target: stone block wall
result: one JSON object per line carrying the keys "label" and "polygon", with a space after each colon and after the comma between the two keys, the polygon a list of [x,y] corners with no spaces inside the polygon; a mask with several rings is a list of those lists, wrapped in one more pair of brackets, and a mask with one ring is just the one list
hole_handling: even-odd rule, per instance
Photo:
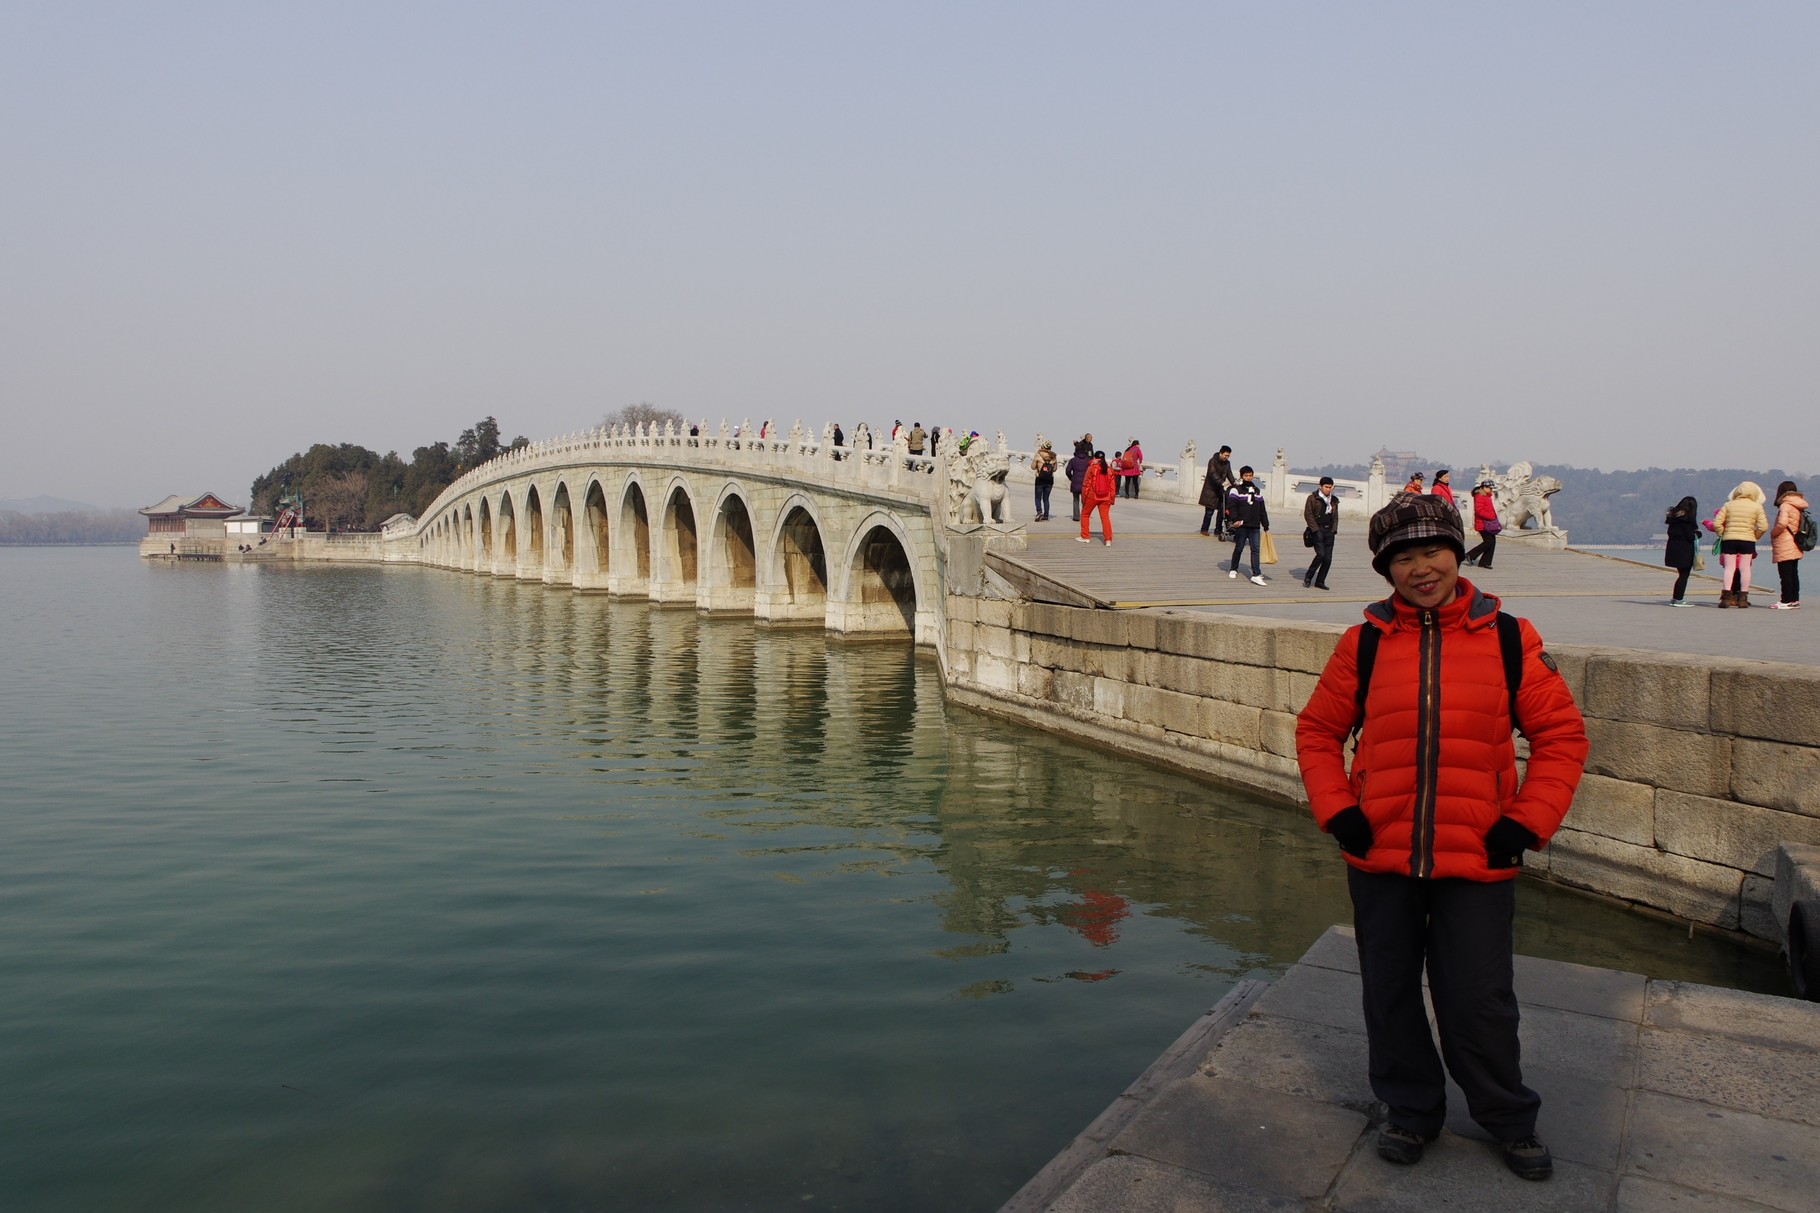
{"label": "stone block wall", "polygon": [[[1592,746],[1587,773],[1565,824],[1546,851],[1527,857],[1532,871],[1549,879],[1642,904],[1702,924],[1777,940],[1771,898],[1779,844],[1820,844],[1820,671],[1801,666],[1623,650],[1550,646],[1587,719]],[[1306,803],[1295,764],[1294,721],[1343,629],[1332,625],[1166,610],[1122,612],[949,596],[942,665],[950,697],[967,706],[1207,777],[1292,804]]]}

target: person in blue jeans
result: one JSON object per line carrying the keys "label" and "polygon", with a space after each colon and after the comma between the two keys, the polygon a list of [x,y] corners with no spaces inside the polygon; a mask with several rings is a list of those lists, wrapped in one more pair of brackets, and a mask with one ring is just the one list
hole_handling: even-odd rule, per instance
{"label": "person in blue jeans", "polygon": [[1255,481],[1255,471],[1249,464],[1241,467],[1239,480],[1226,495],[1225,514],[1228,527],[1234,536],[1234,546],[1229,578],[1238,578],[1243,551],[1249,544],[1251,556],[1251,581],[1259,586],[1267,583],[1261,572],[1260,553],[1260,534],[1269,530],[1269,519],[1261,488]]}

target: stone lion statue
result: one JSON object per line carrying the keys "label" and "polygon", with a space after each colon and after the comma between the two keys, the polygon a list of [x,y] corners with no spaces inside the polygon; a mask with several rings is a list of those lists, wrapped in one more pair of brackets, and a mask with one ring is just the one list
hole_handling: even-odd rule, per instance
{"label": "stone lion statue", "polygon": [[1006,523],[1006,479],[1010,470],[1010,459],[1004,452],[989,448],[982,442],[976,442],[964,456],[950,458],[948,491],[950,524],[958,526],[985,523]]}
{"label": "stone lion statue", "polygon": [[1562,490],[1562,483],[1553,476],[1535,474],[1533,466],[1528,460],[1513,465],[1505,475],[1492,475],[1487,469],[1484,477],[1494,481],[1494,500],[1506,530],[1511,532],[1523,530],[1533,522],[1533,530],[1545,533],[1565,535],[1553,522],[1549,498]]}

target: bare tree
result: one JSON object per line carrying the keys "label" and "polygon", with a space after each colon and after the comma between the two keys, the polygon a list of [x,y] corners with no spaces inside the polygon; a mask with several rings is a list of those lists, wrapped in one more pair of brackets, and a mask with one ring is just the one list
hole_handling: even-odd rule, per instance
{"label": "bare tree", "polygon": [[329,530],[361,530],[366,528],[365,507],[368,486],[366,477],[358,472],[325,478],[319,483],[307,505],[309,512]]}
{"label": "bare tree", "polygon": [[642,402],[608,413],[603,420],[603,425],[610,428],[619,424],[634,426],[648,423],[654,428],[661,427],[665,421],[675,422],[679,429],[686,429],[688,423],[681,413],[674,410],[657,406],[649,402]]}

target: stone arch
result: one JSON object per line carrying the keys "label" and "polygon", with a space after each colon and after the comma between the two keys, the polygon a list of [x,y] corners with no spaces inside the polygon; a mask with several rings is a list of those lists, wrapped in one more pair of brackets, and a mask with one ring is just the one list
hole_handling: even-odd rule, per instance
{"label": "stone arch", "polygon": [[497,518],[498,544],[492,571],[495,575],[508,576],[515,575],[518,558],[517,522],[510,490],[504,490],[501,494]]}
{"label": "stone arch", "polygon": [[753,520],[744,492],[739,486],[730,484],[725,487],[715,505],[709,536],[704,584],[698,594],[698,605],[710,612],[752,612],[755,606],[757,578],[757,551]]}
{"label": "stone arch", "polygon": [[490,571],[493,551],[493,512],[487,497],[481,496],[479,503],[477,522],[477,556],[476,569],[483,572]]}
{"label": "stone arch", "polygon": [[523,579],[542,580],[544,574],[546,541],[544,512],[541,494],[534,483],[525,488],[523,498],[523,538],[519,545],[518,576]]}
{"label": "stone arch", "polygon": [[566,482],[558,481],[553,499],[549,524],[550,530],[551,548],[545,563],[544,579],[547,584],[570,584],[573,579],[575,542],[573,512],[569,490]]}
{"label": "stone arch", "polygon": [[669,489],[664,499],[658,543],[657,579],[652,588],[652,597],[659,601],[696,603],[698,596],[698,568],[700,541],[692,497],[686,485],[679,478]]}
{"label": "stone arch", "polygon": [[866,518],[855,531],[842,563],[844,575],[840,580],[839,600],[830,610],[830,628],[839,632],[916,636],[920,600],[913,547],[898,520],[880,511]]}
{"label": "stone arch", "polygon": [[786,501],[769,549],[769,574],[757,599],[757,617],[773,622],[825,622],[828,603],[828,571],[822,525],[810,500],[798,493]]}
{"label": "stone arch", "polygon": [[477,567],[478,556],[473,507],[470,501],[462,505],[463,560],[461,565],[465,570]]}
{"label": "stone arch", "polygon": [[624,585],[614,587],[625,592],[649,592],[651,573],[651,552],[649,508],[642,485],[635,477],[629,480],[622,496],[619,516],[621,543],[630,550],[626,553],[630,559],[626,572],[628,576]]}
{"label": "stone arch", "polygon": [[591,480],[584,495],[583,514],[573,578],[576,588],[605,589],[609,586],[611,543],[612,530],[606,491],[597,477]]}

